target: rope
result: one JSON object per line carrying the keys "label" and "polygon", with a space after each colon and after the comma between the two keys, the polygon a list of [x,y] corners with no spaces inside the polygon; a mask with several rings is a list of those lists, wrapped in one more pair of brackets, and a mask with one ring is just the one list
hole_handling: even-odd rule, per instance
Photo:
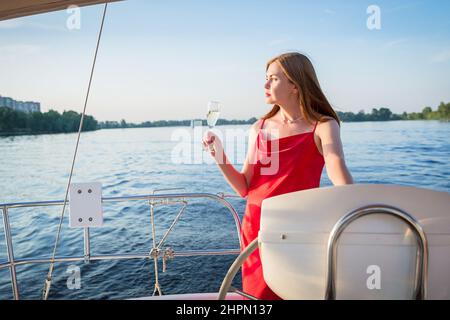
{"label": "rope", "polygon": [[64,202],[61,214],[56,238],[54,246],[51,260],[49,269],[43,290],[43,299],[47,300],[49,294],[52,278],[52,274],[54,269],[54,265],[57,247],[58,245],[61,231],[68,195],[70,185],[77,153],[84,119],[88,100],[92,81],[97,57],[98,50],[101,38],[108,3],[105,3],[101,24],[99,32],[92,66],[89,80],[88,87],[85,99],[83,111],[80,122],[75,149],[73,156],[71,168],[67,186],[66,189]]}
{"label": "rope", "polygon": [[153,247],[150,253],[150,256],[153,256],[154,264],[155,280],[153,295],[154,297],[157,291],[159,296],[163,295],[162,294],[162,291],[159,283],[158,264],[158,258],[160,250],[156,245],[156,233],[154,219],[154,205],[153,201],[150,201],[150,209],[151,215],[152,235]]}

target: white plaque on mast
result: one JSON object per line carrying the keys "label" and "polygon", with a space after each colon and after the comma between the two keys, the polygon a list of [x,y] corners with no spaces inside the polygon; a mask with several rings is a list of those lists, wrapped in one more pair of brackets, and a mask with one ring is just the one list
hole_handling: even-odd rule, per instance
{"label": "white plaque on mast", "polygon": [[91,183],[74,183],[70,185],[69,196],[70,196],[69,205],[70,212],[69,223],[69,227],[74,228],[101,227],[103,224],[102,199],[102,185],[98,182],[93,182]]}

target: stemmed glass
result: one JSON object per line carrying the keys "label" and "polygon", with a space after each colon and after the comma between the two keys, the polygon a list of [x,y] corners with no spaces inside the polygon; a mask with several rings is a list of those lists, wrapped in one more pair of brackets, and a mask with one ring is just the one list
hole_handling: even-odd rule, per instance
{"label": "stemmed glass", "polygon": [[[213,129],[216,124],[220,114],[220,102],[216,101],[209,101],[207,109],[207,114],[206,116],[209,129]],[[209,144],[209,150],[211,151],[214,149],[213,144]]]}

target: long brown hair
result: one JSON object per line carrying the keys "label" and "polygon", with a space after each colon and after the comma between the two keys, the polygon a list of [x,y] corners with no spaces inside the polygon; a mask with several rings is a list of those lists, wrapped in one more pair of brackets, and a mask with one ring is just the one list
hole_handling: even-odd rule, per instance
{"label": "long brown hair", "polygon": [[[340,119],[323,93],[319,83],[313,66],[309,58],[302,54],[297,52],[289,52],[280,55],[269,60],[266,65],[266,72],[272,62],[277,62],[291,83],[295,85],[299,93],[300,111],[302,116],[307,122],[312,123],[316,121],[321,121],[322,116],[328,116],[334,118],[340,126]],[[274,104],[273,109],[261,118],[266,119],[273,117],[280,109],[280,106]]]}

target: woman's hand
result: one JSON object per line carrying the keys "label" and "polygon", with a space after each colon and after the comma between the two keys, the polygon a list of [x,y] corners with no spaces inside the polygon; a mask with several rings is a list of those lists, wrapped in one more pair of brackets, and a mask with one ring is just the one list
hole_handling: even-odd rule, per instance
{"label": "woman's hand", "polygon": [[232,164],[228,160],[224,152],[221,140],[214,132],[209,131],[205,133],[202,139],[203,146],[210,154],[213,157],[222,173],[228,183],[241,197],[245,197],[248,193],[248,189],[245,175],[236,170]]}
{"label": "woman's hand", "polygon": [[223,146],[221,141],[217,135],[211,131],[207,131],[204,136],[202,140],[203,147],[207,150],[216,161],[216,162],[223,163],[224,154],[223,150]]}

